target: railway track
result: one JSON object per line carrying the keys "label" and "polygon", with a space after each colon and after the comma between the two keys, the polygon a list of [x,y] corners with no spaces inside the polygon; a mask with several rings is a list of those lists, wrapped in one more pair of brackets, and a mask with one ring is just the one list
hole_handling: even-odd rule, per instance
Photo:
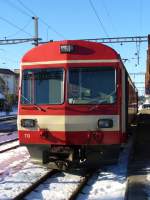
{"label": "railway track", "polygon": [[82,193],[83,188],[87,185],[88,181],[92,176],[94,172],[92,173],[90,173],[86,174],[86,177],[85,175],[82,181],[83,182],[80,182],[78,186],[72,194],[69,199],[70,200],[76,200],[77,196],[78,197],[80,193]]}
{"label": "railway track", "polygon": [[13,131],[11,132],[0,132],[0,153],[4,153],[4,152],[18,147],[19,145],[18,136],[17,131]]}
{"label": "railway track", "polygon": [[10,140],[0,143],[0,153],[4,153],[5,152],[16,148],[19,147],[19,143],[18,139],[14,139]]}
{"label": "railway track", "polygon": [[[24,191],[14,198],[14,200],[18,200],[23,199],[27,200],[28,199],[34,198],[32,192],[30,195],[29,193],[33,191],[33,192],[38,194],[38,193],[42,193],[42,190],[38,189],[38,187],[39,185],[41,189],[42,184],[44,189],[44,185],[46,185],[46,180],[47,182],[54,178],[54,176],[57,177],[61,177],[62,175],[62,173],[61,173],[56,170],[52,170],[50,171],[42,177],[41,178],[41,179],[36,182],[26,189]],[[70,200],[75,200],[78,195],[86,184],[89,179],[91,176],[91,174],[88,174],[82,177],[81,175],[80,180],[77,184],[73,191],[71,191],[71,194],[67,189],[66,194],[65,194],[65,190],[64,193],[65,195],[68,195],[67,199]],[[51,199],[50,195],[49,198],[50,199]],[[66,174],[67,177],[68,174]],[[65,175],[62,176],[66,177],[65,176]],[[74,176],[73,174],[72,176]],[[68,181],[69,183],[69,180]],[[35,192],[34,191],[35,189]],[[28,195],[30,196],[27,196]]]}
{"label": "railway track", "polygon": [[26,196],[36,188],[50,177],[57,173],[57,171],[55,170],[51,170],[47,172],[47,173],[34,183],[23,191],[24,192],[19,193],[14,199],[15,200],[25,199]]}
{"label": "railway track", "polygon": [[1,186],[0,199],[22,199],[21,196],[25,195],[26,192],[31,190],[40,183],[40,181],[47,177],[49,174],[50,170],[47,169],[41,166],[31,163],[29,154],[26,148],[24,147],[19,147],[17,148],[3,153],[0,157],[0,184]]}
{"label": "railway track", "polygon": [[[38,187],[36,187],[37,183],[36,183],[32,186],[36,188],[29,194],[30,195],[24,196],[21,194],[21,198],[25,199],[26,200],[39,198],[37,199],[65,199],[72,200],[76,199],[76,198],[86,184],[89,179],[92,175],[94,173],[90,173],[83,175],[79,174],[81,173],[76,174],[76,172],[68,173],[55,171],[53,172],[52,170],[52,177],[50,171],[50,177],[47,177],[47,181],[46,179],[43,183],[43,178],[41,179],[40,184]],[[24,195],[25,195],[28,193],[28,189],[26,194],[25,192]],[[14,199],[18,199],[18,196],[17,198]],[[46,190],[46,194],[45,192]],[[43,197],[42,195],[43,193]]]}
{"label": "railway track", "polygon": [[[35,165],[30,161],[28,153],[25,147],[19,147],[19,148],[12,150],[11,153],[14,157],[14,160],[11,156],[7,158],[9,154],[9,152],[4,152],[4,157],[6,157],[6,164],[4,161],[4,163],[0,161],[0,166],[4,166],[4,169],[6,166],[6,170],[0,169],[0,178],[1,188],[0,199],[32,199],[32,196],[31,198],[27,196],[30,192],[35,191],[39,191],[38,186],[44,188],[47,183],[55,184],[56,181],[59,186],[61,182],[62,183],[61,187],[57,187],[57,191],[57,195],[61,188],[65,186],[66,193],[64,190],[63,192],[66,196],[67,194],[67,199],[74,199],[81,190],[87,181],[89,177],[89,175],[84,176],[84,177],[78,174],[68,173],[59,172],[55,170],[50,170],[38,165]],[[22,159],[18,160],[18,155]],[[70,191],[68,191],[69,186],[70,187]],[[10,192],[9,194],[8,192],[8,187]],[[21,150],[24,149],[23,151]]]}
{"label": "railway track", "polygon": [[8,132],[4,132],[0,131],[0,145],[6,142],[8,142],[12,140],[18,139],[18,135],[17,131],[13,131],[9,132],[8,130]]}
{"label": "railway track", "polygon": [[[111,166],[103,167],[97,171],[93,171],[89,173],[85,173],[83,175],[74,171],[67,173],[60,172],[49,178],[43,182],[28,195],[24,197],[25,200],[36,199],[45,199],[45,200],[49,199],[62,200],[62,199],[69,200],[86,200],[97,199],[101,200],[105,199],[110,200],[117,200],[115,199],[123,200],[125,199],[127,184],[128,184],[127,177],[127,168],[129,153],[131,145],[131,141],[129,145],[128,143],[128,148],[123,151],[120,156],[119,163]],[[112,198],[112,193],[115,193],[115,198]]]}
{"label": "railway track", "polygon": [[125,174],[121,176],[122,171],[122,169],[120,169],[121,173],[120,171],[117,175],[117,170],[118,168],[115,164],[114,166],[110,166],[109,168],[102,169],[85,174],[84,176],[79,174],[71,173],[59,173],[49,178],[44,182],[43,182],[28,195],[23,198],[26,200],[35,199],[39,199],[52,200],[50,199],[61,200],[63,199],[68,200],[87,200],[96,199],[103,200],[105,199],[112,200],[112,195],[111,197],[112,192],[115,192],[116,198],[114,198],[114,200],[118,199],[120,200],[124,200],[126,192],[127,183],[126,174]]}
{"label": "railway track", "polygon": [[[6,168],[2,174],[1,166],[4,166],[0,159],[0,182],[1,188],[0,199],[22,199],[26,200],[35,199],[42,199],[49,200],[47,199],[63,200],[61,199],[70,200],[85,200],[97,199],[101,200],[105,199],[110,200],[116,200],[133,199],[133,194],[131,185],[134,183],[132,179],[127,178],[127,171],[128,159],[130,154],[130,150],[132,146],[132,140],[126,146],[123,152],[121,152],[118,164],[101,168],[97,172],[93,172],[89,174],[86,174],[83,176],[74,172],[66,173],[50,170],[41,166],[32,164],[29,158],[27,151],[24,147],[20,147],[13,152],[18,151],[18,156],[17,154],[14,162],[18,162],[15,167],[14,164],[10,164],[10,167]],[[136,167],[133,167],[133,162],[130,167],[135,168],[131,171],[137,174],[141,173],[141,169],[145,171],[149,169],[149,165],[145,167],[145,162],[142,164],[140,160],[138,167],[136,162]],[[142,194],[134,195],[136,198]],[[138,158],[142,155],[136,154]],[[144,144],[140,142],[140,147]],[[22,152],[21,148],[24,148],[24,152]],[[142,191],[139,186],[138,191]],[[143,130],[143,126],[139,129]],[[4,153],[8,154],[8,151],[4,152]],[[136,187],[134,189],[137,193]],[[147,150],[145,155],[147,156]],[[141,137],[141,134],[138,135]],[[12,160],[12,156],[10,159]],[[143,151],[142,154],[143,157]]]}
{"label": "railway track", "polygon": [[[126,149],[121,154],[118,164],[107,167],[102,168],[96,172],[92,172],[89,174],[84,174],[84,177],[82,174],[73,172],[67,173],[51,171],[45,167],[33,164],[30,160],[29,155],[25,147],[19,147],[11,151],[11,156],[4,161],[0,160],[0,182],[1,186],[0,199],[22,199],[26,200],[35,199],[40,199],[71,200],[78,199],[76,200],[92,199],[96,198],[100,200],[104,199],[108,199],[112,200],[111,194],[115,193],[116,197],[115,199],[123,200],[125,195],[126,188],[127,182],[126,178],[127,168],[127,162],[129,153],[130,143]],[[8,151],[2,156],[6,157],[10,154]],[[4,173],[1,173],[2,169]],[[14,156],[14,159],[11,157]],[[9,160],[9,164],[7,163]]]}
{"label": "railway track", "polygon": [[[94,187],[95,178],[99,179],[98,178],[98,174],[94,175],[94,182],[93,180],[91,176],[92,175],[87,175],[84,177],[82,176],[65,173],[56,173],[55,171],[51,171],[44,174],[40,179],[35,182],[32,182],[29,186],[25,188],[20,191],[16,191],[18,192],[14,195],[9,195],[9,199],[13,199],[17,200],[22,199],[26,200],[35,199],[39,199],[52,200],[50,199],[61,200],[63,199],[68,200],[75,200],[94,199],[93,196],[97,196],[99,200],[105,199],[106,195],[107,199],[112,200],[112,197],[108,198],[108,192],[110,197],[111,196],[111,192],[115,192],[108,187],[106,188],[107,190],[106,194],[101,194],[105,192],[103,191],[102,190],[103,180],[97,180],[99,183],[99,190],[98,192],[98,187],[92,194],[92,190],[90,188]],[[126,187],[124,185],[124,194],[119,195],[117,194],[120,198],[117,199],[122,200],[124,199],[125,191]],[[3,192],[3,188],[1,188],[1,192]],[[6,198],[2,198],[4,199],[8,199],[8,197]],[[9,188],[9,185],[6,187]],[[14,183],[14,187],[16,187],[15,185]],[[7,191],[8,193],[8,188]]]}
{"label": "railway track", "polygon": [[4,116],[0,117],[0,121],[12,120],[17,119],[17,115],[11,115],[9,116]]}
{"label": "railway track", "polygon": [[18,140],[18,136],[17,138],[9,139],[5,141],[0,142],[0,145],[9,144],[11,142],[17,141]]}

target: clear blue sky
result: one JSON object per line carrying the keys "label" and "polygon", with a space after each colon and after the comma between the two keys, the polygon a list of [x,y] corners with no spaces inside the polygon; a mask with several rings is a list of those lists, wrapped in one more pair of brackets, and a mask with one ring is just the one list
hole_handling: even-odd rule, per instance
{"label": "clear blue sky", "polygon": [[[31,17],[36,14],[39,18],[39,35],[44,41],[52,39],[55,40],[90,38],[92,38],[126,36],[144,36],[150,34],[150,28],[149,24],[150,20],[150,16],[149,12],[150,4],[150,0],[0,0],[0,39],[9,38],[7,39],[16,38],[31,38],[34,34],[34,28],[33,21]],[[110,45],[119,52],[122,58],[130,59],[125,64],[129,73],[140,72],[145,72],[146,68],[146,56],[147,44],[143,42],[140,46],[140,62],[138,66],[135,54],[137,50],[136,44],[123,44],[125,45],[116,44]],[[22,56],[27,50],[33,47],[33,44],[25,44],[0,46],[0,67],[14,69],[19,67],[19,63]],[[144,82],[144,76],[132,77],[134,81]],[[138,89],[143,89],[144,84],[137,84]],[[97,13],[97,17],[91,5],[91,1]],[[19,30],[23,28],[23,31]]]}

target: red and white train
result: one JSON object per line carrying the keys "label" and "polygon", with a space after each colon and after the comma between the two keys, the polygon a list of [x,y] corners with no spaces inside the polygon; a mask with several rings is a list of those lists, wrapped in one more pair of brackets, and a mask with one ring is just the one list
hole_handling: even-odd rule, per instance
{"label": "red and white train", "polygon": [[59,41],[46,43],[32,49],[23,56],[21,64],[21,81],[19,95],[18,128],[20,145],[26,145],[33,160],[46,164],[52,168],[64,169],[68,166],[81,165],[88,164],[93,166],[102,163],[108,163],[117,159],[121,145],[126,142],[128,133],[128,128],[137,113],[137,91],[129,76],[119,55],[115,50],[105,45],[100,43],[77,40],[69,40],[65,41]]}

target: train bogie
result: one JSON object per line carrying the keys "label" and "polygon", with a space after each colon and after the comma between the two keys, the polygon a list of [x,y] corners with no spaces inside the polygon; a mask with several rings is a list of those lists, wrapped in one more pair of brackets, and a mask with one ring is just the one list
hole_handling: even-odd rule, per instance
{"label": "train bogie", "polygon": [[49,146],[38,145],[32,146],[33,145],[28,145],[27,147],[30,155],[33,162],[37,164],[44,165],[52,169],[66,170],[69,168],[95,168],[105,164],[111,164],[117,162],[120,150],[120,145],[108,145],[110,146],[102,145],[98,145],[78,146],[54,146],[50,148]]}

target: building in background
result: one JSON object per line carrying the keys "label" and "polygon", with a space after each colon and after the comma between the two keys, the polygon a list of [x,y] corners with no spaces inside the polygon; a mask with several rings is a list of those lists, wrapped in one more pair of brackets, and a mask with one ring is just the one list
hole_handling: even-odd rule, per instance
{"label": "building in background", "polygon": [[13,104],[17,101],[18,93],[19,77],[19,71],[17,70],[11,71],[13,70],[2,68],[0,68],[0,93],[4,95],[9,103],[9,104]]}
{"label": "building in background", "polygon": [[15,88],[16,96],[18,97],[19,88],[19,84],[20,70],[18,69],[14,69],[15,77]]}
{"label": "building in background", "polygon": [[0,76],[1,78],[4,82],[4,87],[0,89],[2,90],[0,92],[5,95],[11,94],[15,94],[16,90],[15,92],[15,73],[9,69],[0,68]]}

